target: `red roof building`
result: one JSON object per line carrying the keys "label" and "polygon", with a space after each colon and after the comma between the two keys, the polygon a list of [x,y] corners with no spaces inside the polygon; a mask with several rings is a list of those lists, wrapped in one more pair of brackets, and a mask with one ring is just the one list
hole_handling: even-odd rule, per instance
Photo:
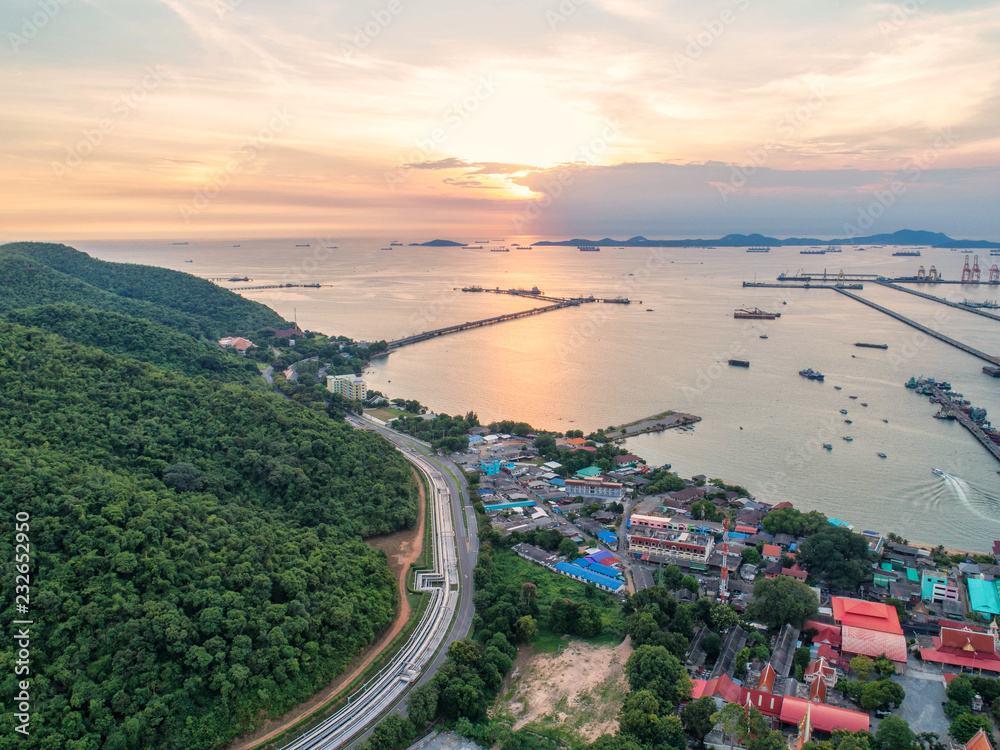
{"label": "red roof building", "polygon": [[892,606],[880,603],[840,597],[832,597],[832,604],[835,620],[843,625],[852,627],[902,635],[903,632],[899,622],[897,610]]}
{"label": "red roof building", "polygon": [[821,656],[817,660],[810,662],[804,672],[804,678],[807,683],[820,682],[825,682],[828,687],[835,687],[837,680],[836,669],[828,663],[826,659]]}
{"label": "red roof building", "polygon": [[821,679],[815,679],[812,683],[810,689],[810,701],[816,703],[825,703],[827,688],[826,682]]}
{"label": "red roof building", "polygon": [[735,532],[750,535],[756,534],[758,530],[757,527],[753,527],[741,524],[737,524],[734,530]]}
{"label": "red roof building", "polygon": [[921,657],[927,661],[974,669],[983,669],[1000,674],[1000,657],[997,653],[996,643],[993,635],[988,633],[978,633],[969,629],[943,628],[938,637],[933,638],[934,648],[921,648]]}
{"label": "red roof building", "polygon": [[801,568],[796,564],[789,568],[782,568],[781,575],[792,577],[804,583],[807,579],[808,575],[806,571]]}
{"label": "red roof building", "polygon": [[966,750],[994,750],[984,729],[981,729],[965,744]]}
{"label": "red roof building", "polygon": [[776,677],[775,671],[769,662],[761,673],[758,683],[757,690],[769,693],[773,692],[773,688]]}
{"label": "red roof building", "polygon": [[762,550],[762,554],[764,558],[773,561],[778,561],[782,555],[782,551],[780,546],[772,544],[764,544]]}
{"label": "red roof building", "polygon": [[805,629],[813,629],[819,632],[814,636],[812,642],[815,644],[827,644],[834,647],[839,647],[842,640],[840,625],[811,621],[807,621],[805,625]]}
{"label": "red roof building", "polygon": [[899,671],[904,673],[907,661],[907,651],[906,640],[904,635],[845,625],[842,629],[842,640],[841,651],[848,658],[855,655],[865,655],[874,659],[883,654],[893,661]]}

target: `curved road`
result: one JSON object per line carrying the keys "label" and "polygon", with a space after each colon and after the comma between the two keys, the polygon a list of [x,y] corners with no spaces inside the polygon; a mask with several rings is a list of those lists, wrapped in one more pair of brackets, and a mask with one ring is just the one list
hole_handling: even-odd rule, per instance
{"label": "curved road", "polygon": [[398,449],[427,479],[430,492],[428,499],[432,516],[432,569],[416,572],[415,588],[430,593],[431,600],[415,631],[391,661],[350,697],[345,707],[285,746],[281,750],[332,750],[360,742],[377,719],[404,701],[408,687],[428,681],[444,661],[449,644],[466,636],[470,630],[474,611],[472,600],[472,571],[478,555],[478,542],[474,509],[466,502],[467,492],[464,477],[452,463],[432,456],[426,443],[384,427],[377,426],[350,415],[347,421],[356,428],[376,429]]}

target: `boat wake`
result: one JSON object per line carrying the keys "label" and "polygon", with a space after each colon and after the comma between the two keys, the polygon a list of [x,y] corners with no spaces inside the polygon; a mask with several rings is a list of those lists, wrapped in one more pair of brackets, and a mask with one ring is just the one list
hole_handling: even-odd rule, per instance
{"label": "boat wake", "polygon": [[970,485],[965,479],[943,472],[940,475],[944,481],[947,488],[973,513],[979,517],[995,524],[1000,524],[1000,520],[983,512],[977,505],[990,504],[995,512],[999,504],[997,499],[986,492]]}

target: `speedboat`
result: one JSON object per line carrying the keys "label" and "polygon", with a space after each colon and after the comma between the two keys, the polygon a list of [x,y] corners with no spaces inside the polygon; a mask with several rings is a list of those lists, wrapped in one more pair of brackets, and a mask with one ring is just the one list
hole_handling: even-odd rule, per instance
{"label": "speedboat", "polygon": [[848,398],[856,400],[858,397],[856,395],[852,395]]}
{"label": "speedboat", "polygon": [[936,475],[944,477],[945,476],[945,472],[941,470],[936,468],[932,468],[932,472]]}
{"label": "speedboat", "polygon": [[846,419],[843,421],[847,424],[851,424],[853,423],[852,420],[848,419]]}
{"label": "speedboat", "polygon": [[760,339],[768,339],[768,335],[764,334],[759,336]]}
{"label": "speedboat", "polygon": [[888,419],[883,419],[882,422],[888,424]]}
{"label": "speedboat", "polygon": [[837,390],[842,390],[842,387],[840,386],[835,386],[833,387]]}
{"label": "speedboat", "polygon": [[850,436],[844,436],[843,439],[844,441],[851,442],[853,441],[853,438]]}
{"label": "speedboat", "polygon": [[832,451],[832,445],[830,444],[823,444],[823,448],[829,451]]}
{"label": "speedboat", "polygon": [[842,414],[846,414],[849,412],[845,409],[841,409],[840,412]]}
{"label": "speedboat", "polygon": [[879,457],[885,459],[883,458],[887,458],[887,456],[886,454],[882,452],[878,452],[877,455]]}
{"label": "speedboat", "polygon": [[868,405],[867,403],[863,402],[862,402],[859,404],[863,407],[867,407]]}

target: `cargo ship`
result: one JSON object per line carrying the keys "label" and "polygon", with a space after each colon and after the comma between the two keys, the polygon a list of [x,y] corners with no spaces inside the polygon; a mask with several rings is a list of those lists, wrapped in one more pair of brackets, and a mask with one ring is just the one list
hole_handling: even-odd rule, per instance
{"label": "cargo ship", "polygon": [[583,252],[599,252],[601,247],[594,246],[578,246],[577,249]]}
{"label": "cargo ship", "polygon": [[488,249],[492,252],[510,252],[508,247],[502,246],[497,246],[495,247],[491,247]]}
{"label": "cargo ship", "polygon": [[871,348],[886,350],[888,349],[888,344],[877,344],[858,342],[854,344],[856,347]]}
{"label": "cargo ship", "polygon": [[775,313],[767,312],[755,307],[754,309],[738,308],[734,311],[734,318],[739,319],[753,319],[772,320],[780,317],[782,313]]}
{"label": "cargo ship", "polygon": [[921,251],[897,251],[891,254],[895,257],[921,257]]}
{"label": "cargo ship", "polygon": [[823,249],[817,249],[815,250],[804,250],[800,251],[800,254],[811,255],[821,255],[826,254],[827,251]]}
{"label": "cargo ship", "polygon": [[472,285],[467,287],[463,287],[462,290],[464,292],[483,292],[483,287],[476,285]]}
{"label": "cargo ship", "polygon": [[749,368],[750,364],[749,361],[734,359],[729,359],[727,363],[731,366],[735,366]]}
{"label": "cargo ship", "polygon": [[770,253],[770,247],[748,247],[746,250],[747,253]]}
{"label": "cargo ship", "polygon": [[825,376],[821,373],[810,368],[799,371],[799,374],[804,377],[811,380],[818,380],[823,381]]}
{"label": "cargo ship", "polygon": [[1000,378],[1000,367],[991,366],[987,365],[982,368],[983,373],[995,378]]}

